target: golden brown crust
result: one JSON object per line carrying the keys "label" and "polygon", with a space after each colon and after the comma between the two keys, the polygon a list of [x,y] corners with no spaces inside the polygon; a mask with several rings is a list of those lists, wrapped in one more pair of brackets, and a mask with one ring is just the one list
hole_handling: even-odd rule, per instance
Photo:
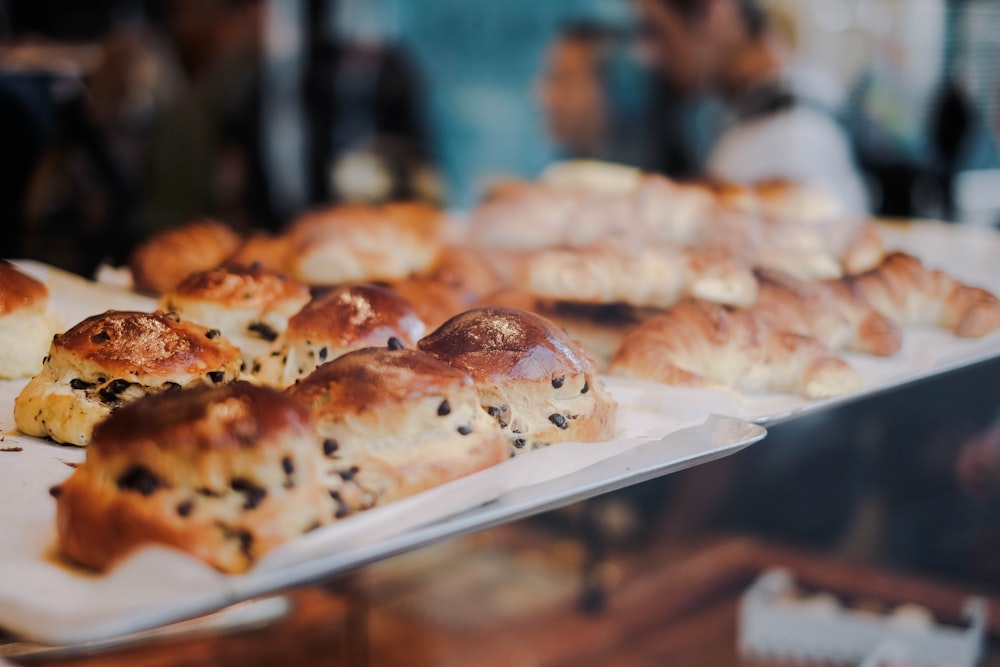
{"label": "golden brown crust", "polygon": [[168,294],[166,300],[168,304],[171,296],[212,301],[225,308],[252,308],[264,311],[287,299],[295,300],[308,298],[309,292],[308,287],[281,274],[258,265],[246,266],[229,264],[190,275]]}
{"label": "golden brown crust", "polygon": [[378,346],[385,345],[390,337],[399,337],[407,346],[414,346],[425,328],[411,303],[389,288],[372,285],[352,285],[333,289],[315,298],[290,319],[287,334],[287,341],[306,340],[323,340],[340,347],[356,346],[363,344]]}
{"label": "golden brown crust", "polygon": [[104,571],[136,549],[149,544],[161,544],[185,550],[224,572],[242,572],[275,546],[332,519],[332,503],[319,475],[319,442],[303,409],[277,391],[237,382],[230,385],[149,397],[119,410],[99,427],[85,462],[56,490],[58,531],[62,553],[85,566]]}
{"label": "golden brown crust", "polygon": [[241,244],[239,236],[223,224],[205,219],[157,234],[139,246],[133,253],[129,263],[136,289],[156,295],[173,289],[190,274],[216,267],[237,251]]}
{"label": "golden brown crust", "polygon": [[111,375],[170,375],[176,373],[194,374],[213,370],[231,363],[233,357],[238,358],[238,350],[211,337],[209,328],[181,320],[176,315],[162,312],[148,313],[125,311],[108,311],[84,320],[53,340],[51,354],[56,355],[64,351],[99,366]]}
{"label": "golden brown crust", "polygon": [[372,347],[351,352],[319,367],[305,379],[299,381],[288,390],[292,396],[308,405],[322,404],[324,416],[380,410],[412,400],[473,388],[473,382],[468,375],[423,352],[408,349],[392,350],[385,347],[376,348]]}
{"label": "golden brown crust", "polygon": [[420,349],[472,375],[477,382],[482,381],[522,379],[535,380],[552,377],[561,373],[581,373],[593,371],[593,365],[579,346],[549,320],[530,312],[498,307],[475,308],[457,315],[419,342]]}
{"label": "golden brown crust", "polygon": [[0,316],[6,315],[22,308],[37,306],[42,310],[48,298],[48,290],[44,284],[19,270],[10,262],[0,259]]}
{"label": "golden brown crust", "polygon": [[289,262],[292,248],[290,239],[283,236],[274,236],[264,233],[255,233],[244,240],[237,251],[225,260],[226,265],[245,266],[259,266],[271,271],[283,274],[287,274],[289,270]]}
{"label": "golden brown crust", "polygon": [[494,265],[491,254],[481,249],[470,247],[446,246],[440,253],[436,262],[427,277],[432,280],[444,284],[459,294],[463,305],[467,308],[473,306],[482,298],[501,288],[506,282]]}

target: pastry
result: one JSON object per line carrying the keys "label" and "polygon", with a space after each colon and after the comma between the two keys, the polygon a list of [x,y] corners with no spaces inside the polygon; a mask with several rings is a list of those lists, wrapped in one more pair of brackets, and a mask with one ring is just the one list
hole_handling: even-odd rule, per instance
{"label": "pastry", "polygon": [[27,435],[50,438],[58,442],[82,446],[88,444],[94,426],[120,407],[147,395],[193,386],[221,384],[238,379],[241,364],[239,351],[215,330],[181,320],[176,314],[110,311],[90,317],[53,339],[41,372],[30,381],[15,400],[14,417],[18,429]]}
{"label": "pastry", "polygon": [[54,334],[61,328],[59,318],[49,309],[49,293],[45,285],[17,269],[14,265],[4,260],[0,260],[0,379],[14,379],[33,375],[41,370],[42,362]]}
{"label": "pastry", "polygon": [[583,249],[573,250],[554,249],[537,252],[527,257],[524,264],[522,287],[530,293],[541,298],[586,303],[625,303],[640,307],[667,307],[685,297],[694,297],[734,305],[748,306],[755,301],[757,285],[752,272],[747,266],[727,255],[687,249],[669,244],[645,244],[640,247],[628,248],[620,244],[606,243]]}
{"label": "pastry", "polygon": [[425,331],[425,325],[410,302],[389,288],[371,285],[355,285],[336,288],[314,299],[289,320],[288,328],[274,342],[270,351],[255,361],[250,372],[264,383],[284,388],[310,373],[318,366],[350,351],[373,346],[384,346],[392,339],[400,346],[413,347]]}
{"label": "pastry", "polygon": [[508,458],[507,443],[495,421],[480,409],[476,390],[469,376],[417,350],[379,348],[356,350],[322,366],[289,389],[289,395],[309,409],[322,439],[323,472],[331,497],[337,504],[337,517],[407,496],[487,467]]}
{"label": "pastry", "polygon": [[434,209],[417,203],[383,205],[379,207],[356,205],[334,207],[309,213],[294,222],[287,234],[291,246],[290,271],[295,278],[312,285],[331,285],[369,281],[394,281],[427,271],[433,264],[441,248],[443,227],[442,215]]}
{"label": "pastry", "polygon": [[420,349],[470,375],[476,384],[483,409],[498,422],[515,454],[563,441],[596,441],[609,439],[614,433],[617,404],[604,389],[593,364],[580,347],[551,322],[536,314],[505,308],[477,308],[454,317],[418,343]]}
{"label": "pastry", "polygon": [[777,330],[813,337],[833,348],[842,348],[874,355],[889,356],[896,354],[902,348],[902,331],[893,321],[873,308],[868,302],[848,281],[841,279],[826,281],[804,281],[774,271],[758,270],[758,300],[749,310]]}
{"label": "pastry", "polygon": [[269,349],[271,343],[287,328],[289,319],[310,301],[309,289],[305,285],[258,266],[244,267],[227,265],[191,275],[160,299],[160,309],[176,312],[184,319],[221,331],[223,335],[240,348],[245,362],[250,363]]}
{"label": "pastry", "polygon": [[776,330],[751,313],[707,302],[688,300],[678,304],[662,314],[648,319],[627,334],[610,367],[610,373],[630,377],[642,378],[673,385],[704,387],[724,387],[750,393],[785,392],[800,394],[810,398],[823,398],[855,391],[861,384],[856,372],[821,343],[811,338]]}
{"label": "pastry", "polygon": [[875,309],[902,325],[930,324],[948,329],[958,337],[975,338],[984,336],[1000,328],[1000,299],[983,289],[966,285],[943,272],[927,268],[916,258],[903,252],[896,252],[887,256],[877,268],[848,279],[851,285],[861,293]]}
{"label": "pastry", "polygon": [[136,289],[153,294],[161,294],[174,288],[183,280],[191,274],[216,267],[237,251],[241,244],[239,236],[223,224],[205,219],[157,234],[146,241],[135,250],[130,258],[129,264]]}
{"label": "pastry", "polygon": [[225,573],[242,573],[273,548],[332,519],[333,504],[322,481],[320,445],[305,409],[276,390],[238,382],[218,387],[206,387],[146,397],[115,412],[96,428],[86,459],[65,482],[51,490],[57,502],[57,525],[60,549],[69,559],[103,572],[141,546],[159,544],[186,551]]}

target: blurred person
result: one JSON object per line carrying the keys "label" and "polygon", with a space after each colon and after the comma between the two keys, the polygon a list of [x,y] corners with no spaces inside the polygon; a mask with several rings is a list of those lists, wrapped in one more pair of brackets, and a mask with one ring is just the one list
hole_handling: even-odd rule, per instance
{"label": "blurred person", "polygon": [[620,31],[597,23],[581,21],[569,24],[561,30],[548,50],[543,72],[535,87],[536,100],[543,112],[548,133],[564,159],[596,159],[644,167],[649,161],[648,142],[644,141],[646,126],[642,113],[646,82],[641,79],[637,67],[627,50],[627,45]]}
{"label": "blurred person", "polygon": [[867,198],[847,138],[827,100],[823,100],[803,69],[797,68],[768,27],[767,17],[760,0],[636,0],[641,48],[647,61],[659,71],[677,93],[693,96],[709,95],[718,97],[724,106],[724,121],[708,157],[703,175],[719,180],[744,183],[775,179],[795,180],[822,186],[835,193],[849,210],[860,214],[868,209]]}

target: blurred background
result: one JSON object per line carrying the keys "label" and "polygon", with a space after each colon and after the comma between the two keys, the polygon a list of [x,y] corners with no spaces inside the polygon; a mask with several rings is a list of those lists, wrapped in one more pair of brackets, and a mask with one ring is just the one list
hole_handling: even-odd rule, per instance
{"label": "blurred background", "polygon": [[[635,4],[624,0],[512,0],[502,3],[377,0],[0,0],[0,197],[4,256],[31,256],[87,275],[102,258],[119,263],[138,238],[198,216],[218,217],[239,228],[276,229],[305,208],[329,201],[421,198],[458,211],[468,210],[493,184],[508,178],[530,178],[558,157],[592,157],[632,164],[680,178],[699,176],[724,115],[713,96],[681,94],[652,74],[637,56]],[[765,0],[770,33],[809,74],[809,96],[844,128],[863,176],[870,209],[877,214],[995,224],[1000,218],[1000,6],[992,0]]]}

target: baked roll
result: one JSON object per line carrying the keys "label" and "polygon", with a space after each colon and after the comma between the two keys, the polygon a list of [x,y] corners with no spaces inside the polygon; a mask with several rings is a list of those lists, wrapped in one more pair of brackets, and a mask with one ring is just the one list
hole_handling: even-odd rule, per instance
{"label": "baked roll", "polygon": [[285,236],[275,236],[262,232],[256,232],[247,237],[241,244],[234,254],[228,257],[225,262],[227,265],[244,266],[259,266],[267,270],[285,275],[289,274],[289,264],[291,252],[291,240]]}
{"label": "baked roll", "polygon": [[425,205],[413,203],[378,206],[349,205],[330,208],[308,213],[294,222],[287,233],[291,246],[290,271],[294,277],[310,285],[332,285],[370,281],[390,282],[427,271],[433,264],[441,248],[444,224],[440,212]]}
{"label": "baked roll", "polygon": [[191,275],[160,299],[160,309],[177,313],[184,319],[216,329],[241,349],[244,361],[248,364],[268,350],[272,342],[287,328],[289,319],[310,301],[309,287],[282,275],[257,266],[245,267],[227,265]]}
{"label": "baked roll", "polygon": [[354,351],[324,365],[288,390],[291,397],[309,408],[322,439],[323,469],[330,495],[338,505],[334,518],[410,495],[482,469],[508,458],[506,442],[496,422],[480,409],[477,392],[469,376],[419,351],[381,347]]}
{"label": "baked roll", "polygon": [[215,330],[181,320],[176,314],[110,311],[90,317],[53,339],[41,373],[30,381],[15,400],[14,415],[17,428],[26,435],[50,438],[58,442],[81,446],[88,445],[94,426],[120,407],[146,395],[195,386],[227,383],[238,379],[241,365],[239,351]]}
{"label": "baked roll", "polygon": [[412,305],[404,298],[388,288],[371,285],[354,285],[333,289],[311,301],[290,319],[288,327],[275,341],[270,351],[254,362],[250,370],[262,383],[285,388],[310,373],[318,366],[351,351],[372,346],[385,346],[392,338],[403,347],[413,347],[425,331],[425,326]]}
{"label": "baked roll", "polygon": [[750,393],[785,392],[800,394],[810,398],[825,398],[850,392],[860,388],[860,378],[854,370],[821,343],[811,338],[776,330],[750,312],[732,309],[713,303],[690,300],[679,303],[661,315],[650,318],[627,334],[610,367],[611,374],[652,380],[672,385],[702,387],[724,387]]}
{"label": "baked roll", "polygon": [[930,324],[947,329],[959,337],[972,338],[982,337],[1000,328],[1000,300],[989,291],[964,284],[943,272],[926,267],[916,258],[901,251],[891,254],[876,268],[848,279],[851,285],[861,293],[875,309],[902,325]]}
{"label": "baked roll", "polygon": [[459,290],[439,281],[422,278],[414,278],[392,283],[388,286],[409,302],[425,325],[431,329],[436,328],[455,315],[465,310],[469,307],[465,302],[463,295]]}
{"label": "baked roll", "polygon": [[41,370],[43,359],[53,336],[61,327],[60,320],[49,308],[49,292],[44,284],[20,271],[13,264],[0,259],[0,379],[14,379],[33,375]]}
{"label": "baked roll", "polygon": [[470,375],[477,386],[481,407],[498,422],[506,437],[512,453],[517,454],[561,441],[596,441],[608,439],[614,434],[617,403],[604,389],[593,364],[578,344],[552,323],[539,315],[519,310],[493,307],[473,309],[454,317],[418,343],[420,349]]}
{"label": "baked roll", "polygon": [[135,250],[130,258],[129,264],[136,290],[159,295],[173,289],[189,275],[216,267],[237,251],[241,244],[241,239],[236,233],[221,223],[209,220],[203,220],[159,233],[148,239]]}
{"label": "baked roll", "polygon": [[321,478],[319,443],[305,410],[277,390],[241,382],[150,396],[118,410],[96,428],[86,459],[63,484],[51,489],[57,504],[57,527],[61,551],[72,560],[101,572],[143,545],[160,544],[178,548],[227,573],[243,573],[272,548],[328,522],[333,504]]}
{"label": "baked roll", "polygon": [[778,272],[759,270],[757,274],[759,286],[758,300],[749,310],[777,330],[813,337],[833,348],[841,348],[874,355],[889,356],[896,354],[902,348],[902,331],[891,319],[874,309],[862,295],[848,281],[841,279],[820,282],[800,280]]}

